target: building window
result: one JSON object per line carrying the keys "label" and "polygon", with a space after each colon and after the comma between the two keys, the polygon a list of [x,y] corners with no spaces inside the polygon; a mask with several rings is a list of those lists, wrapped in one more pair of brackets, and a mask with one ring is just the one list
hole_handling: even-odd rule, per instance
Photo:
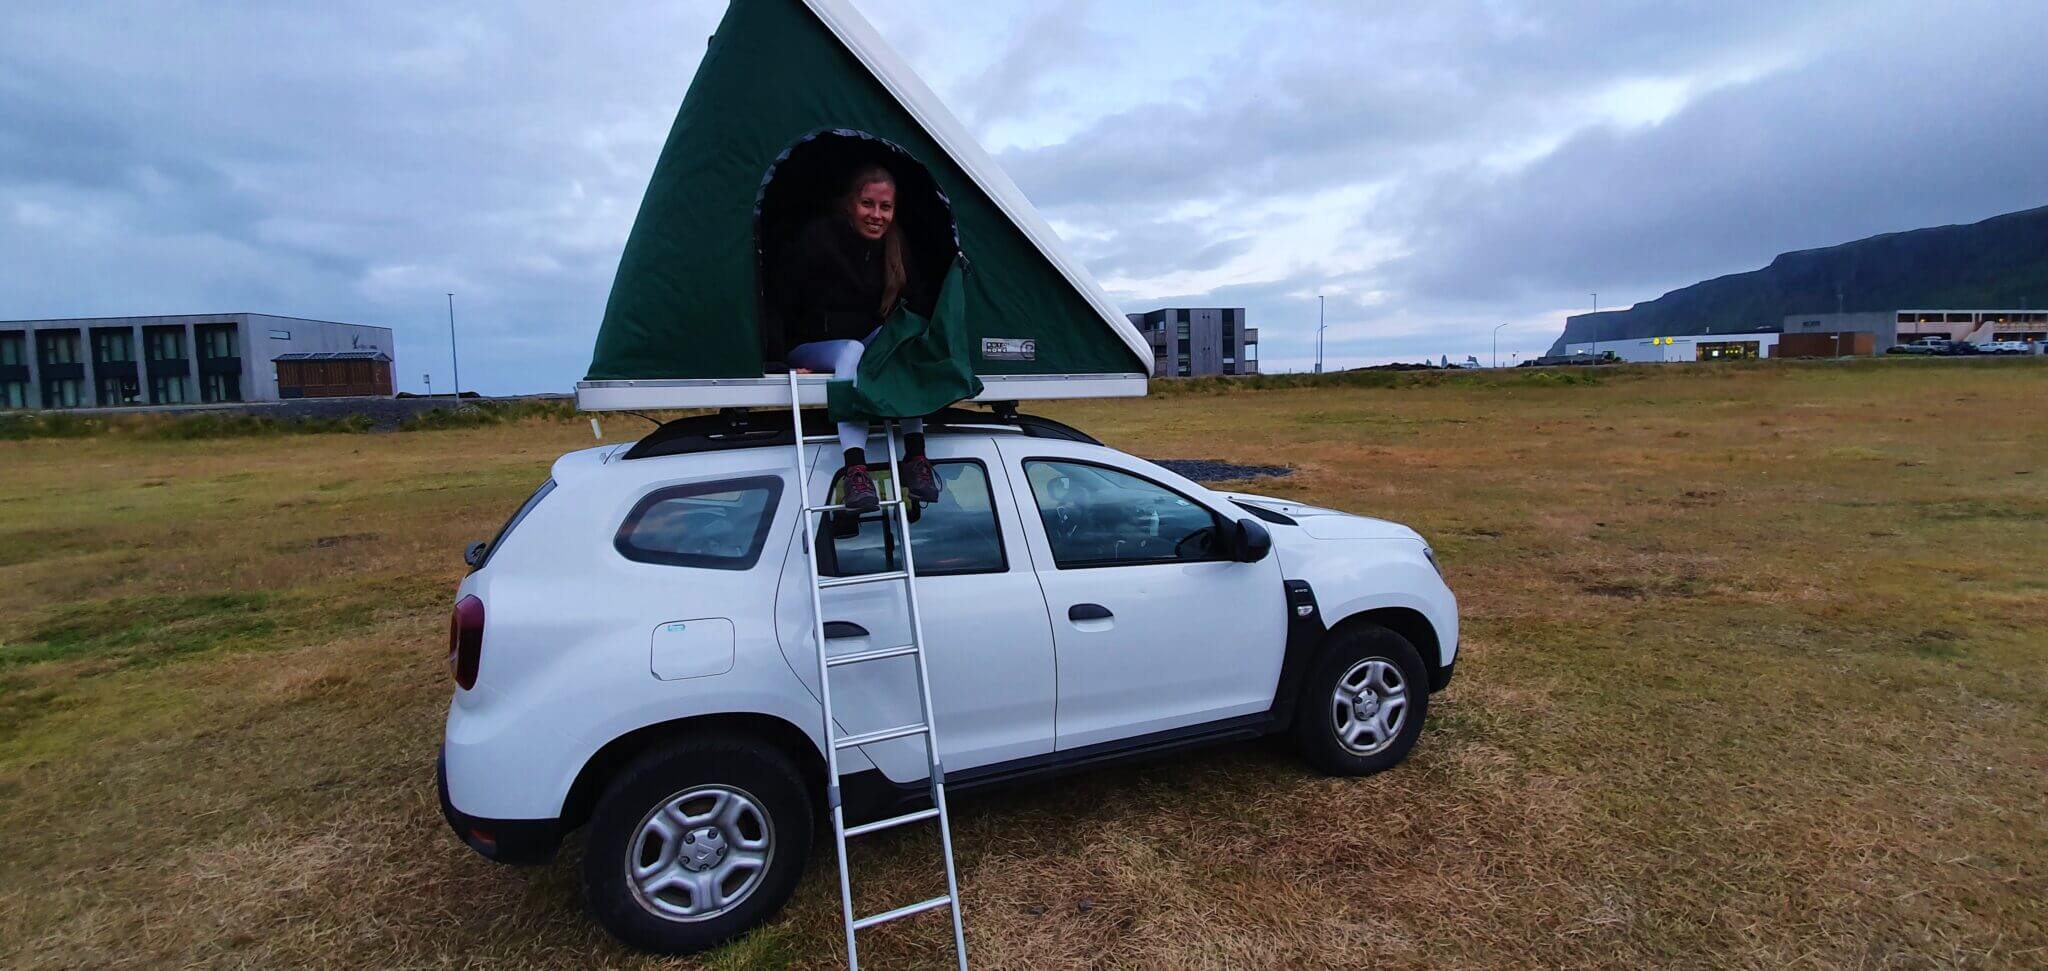
{"label": "building window", "polygon": [[232,358],[237,356],[235,349],[235,327],[231,323],[222,325],[208,325],[195,328],[195,340],[198,344],[200,359],[205,360]]}
{"label": "building window", "polygon": [[1761,356],[1759,352],[1760,341],[1728,341],[1726,342],[1700,342],[1696,344],[1696,361],[1753,359]]}
{"label": "building window", "polygon": [[145,328],[145,351],[146,359],[152,361],[171,361],[185,359],[183,333],[181,328],[173,327]]}
{"label": "building window", "polygon": [[44,399],[43,403],[45,408],[75,408],[83,405],[83,382],[78,379],[49,379],[44,381],[43,395]]}
{"label": "building window", "polygon": [[0,335],[0,366],[18,367],[26,365],[26,360],[24,335],[20,332]]}
{"label": "building window", "polygon": [[187,378],[183,375],[152,375],[150,379],[150,400],[152,404],[166,405],[183,404],[191,402]]}
{"label": "building window", "polygon": [[133,362],[133,356],[129,330],[124,329],[117,330],[96,330],[93,334],[95,362],[100,364]]}
{"label": "building window", "polygon": [[76,331],[37,332],[38,356],[39,363],[43,365],[63,365],[79,363],[78,348],[78,339]]}
{"label": "building window", "polygon": [[210,373],[202,376],[201,393],[202,403],[217,403],[238,402],[242,400],[239,388],[239,376],[235,374]]}
{"label": "building window", "polygon": [[271,339],[282,340],[290,340],[292,336],[290,330],[274,329],[268,330],[268,335]]}

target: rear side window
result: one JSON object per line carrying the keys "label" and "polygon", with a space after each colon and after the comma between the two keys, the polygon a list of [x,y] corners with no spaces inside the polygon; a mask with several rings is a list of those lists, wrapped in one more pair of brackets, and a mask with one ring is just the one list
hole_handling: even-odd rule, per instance
{"label": "rear side window", "polygon": [[540,486],[515,512],[505,523],[490,541],[481,560],[472,568],[471,573],[483,569],[496,554],[499,549],[512,532],[546,496],[554,490],[556,483],[550,478]]}
{"label": "rear side window", "polygon": [[[932,463],[943,485],[939,500],[916,511],[912,531],[912,552],[920,577],[1006,572],[1007,564],[987,473],[983,464],[970,460],[946,460]],[[894,508],[861,516],[854,524],[845,524],[827,516],[819,528],[820,573],[830,576],[852,576],[903,569]],[[880,495],[893,495],[887,467],[871,468]],[[834,480],[832,502],[843,503],[843,472]]]}
{"label": "rear side window", "polygon": [[626,558],[640,562],[707,569],[742,570],[753,568],[763,549],[782,485],[778,477],[757,477],[676,486],[657,490],[642,498],[622,522],[615,537],[615,548]]}

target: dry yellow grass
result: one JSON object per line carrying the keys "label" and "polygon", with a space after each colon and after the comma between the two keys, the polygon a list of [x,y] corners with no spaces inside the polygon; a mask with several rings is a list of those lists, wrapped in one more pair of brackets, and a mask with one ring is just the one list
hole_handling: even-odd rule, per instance
{"label": "dry yellow grass", "polygon": [[[2048,959],[2048,369],[2033,361],[1889,362],[1632,370],[1573,385],[1520,372],[1418,379],[1398,387],[1204,391],[1042,409],[1138,454],[1297,466],[1261,489],[1411,523],[1434,541],[1462,603],[1466,637],[1458,675],[1410,764],[1368,781],[1324,780],[1259,745],[962,800],[957,828],[971,948],[979,967],[2043,967]],[[448,690],[441,640],[462,544],[488,534],[559,453],[591,440],[578,422],[458,431],[171,442],[100,439],[0,443],[0,965],[27,967],[830,967],[840,959],[831,859],[820,857],[782,920],[701,962],[659,962],[621,951],[580,915],[570,848],[553,867],[499,868],[458,845],[439,819],[429,776]],[[936,918],[890,926],[862,939],[874,967],[943,966],[946,941]],[[927,842],[911,834],[866,848],[867,884],[909,894],[934,878]]]}

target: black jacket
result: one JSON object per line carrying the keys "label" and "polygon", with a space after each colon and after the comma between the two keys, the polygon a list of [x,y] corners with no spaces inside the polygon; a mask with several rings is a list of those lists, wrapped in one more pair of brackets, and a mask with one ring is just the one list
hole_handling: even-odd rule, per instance
{"label": "black jacket", "polygon": [[[771,257],[765,299],[767,313],[760,329],[763,360],[769,362],[781,361],[795,345],[822,340],[861,340],[882,324],[884,317],[880,307],[885,287],[884,257],[881,243],[862,238],[846,218],[828,214],[813,220]],[[906,246],[906,284],[899,298],[918,306],[916,273]]]}

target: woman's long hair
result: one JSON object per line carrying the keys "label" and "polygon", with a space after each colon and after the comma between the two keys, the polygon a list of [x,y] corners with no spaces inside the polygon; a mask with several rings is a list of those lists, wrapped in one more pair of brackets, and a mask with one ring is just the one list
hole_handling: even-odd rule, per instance
{"label": "woman's long hair", "polygon": [[[902,231],[898,221],[893,218],[881,241],[884,261],[884,284],[882,301],[877,313],[886,317],[894,308],[905,288],[907,280]],[[869,165],[855,172],[842,201],[842,208],[849,221],[853,218],[861,191],[868,186],[877,183],[885,183],[901,192],[896,181],[888,169],[879,165]],[[899,198],[898,211],[899,218],[902,207]]]}

